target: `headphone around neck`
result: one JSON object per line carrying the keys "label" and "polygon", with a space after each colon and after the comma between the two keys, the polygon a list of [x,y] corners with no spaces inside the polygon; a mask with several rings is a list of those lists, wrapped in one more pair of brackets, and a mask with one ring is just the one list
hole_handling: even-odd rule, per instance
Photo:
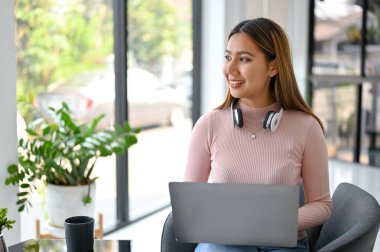
{"label": "headphone around neck", "polygon": [[[281,108],[279,112],[270,111],[265,115],[263,123],[263,128],[265,129],[269,129],[272,131],[270,132],[275,132],[277,129],[281,119],[283,115],[283,108]],[[237,108],[236,107],[237,104],[239,99],[235,98],[232,100],[231,107],[234,128],[239,127],[237,128],[242,128],[244,125],[243,117],[241,109]]]}

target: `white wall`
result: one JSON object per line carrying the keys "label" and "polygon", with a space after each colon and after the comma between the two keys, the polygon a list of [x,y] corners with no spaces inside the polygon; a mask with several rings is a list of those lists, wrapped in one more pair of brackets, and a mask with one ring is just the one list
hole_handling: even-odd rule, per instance
{"label": "white wall", "polygon": [[8,208],[9,219],[13,219],[17,221],[13,229],[9,231],[7,229],[3,230],[6,243],[8,246],[20,241],[20,216],[17,211],[16,200],[17,187],[5,186],[4,181],[7,173],[6,170],[9,164],[17,162],[16,109],[16,55],[14,37],[14,17],[13,0],[0,0],[0,29],[1,33],[0,46],[0,116],[1,120],[0,133],[0,208]]}
{"label": "white wall", "polygon": [[222,101],[224,96],[225,96],[224,87],[225,86],[222,73],[223,55],[225,48],[224,43],[225,39],[224,22],[224,0],[207,0],[202,2],[202,54],[201,59],[202,63],[201,90],[201,114],[217,106]]}
{"label": "white wall", "polygon": [[207,0],[202,2],[202,29],[202,81],[201,114],[202,114],[214,108],[224,100],[226,92],[226,84],[222,75],[223,57],[228,35],[231,29],[240,21],[251,18],[260,17],[267,17],[272,19],[283,27],[289,36],[290,43],[292,48],[297,48],[297,50],[292,50],[293,56],[293,64],[298,84],[303,95],[305,90],[307,77],[307,53],[308,31],[308,1],[288,0],[237,0],[233,1],[229,0]]}
{"label": "white wall", "polygon": [[293,55],[293,64],[294,70],[299,87],[302,94],[306,96],[307,76],[307,71],[308,49],[308,40],[309,24],[308,20],[309,16],[308,9],[309,11],[309,1],[288,0],[288,4],[287,8],[288,12],[288,18],[286,26],[286,30],[289,36],[290,41]]}
{"label": "white wall", "polygon": [[246,19],[245,10],[247,0],[207,0],[202,2],[202,66],[201,109],[201,115],[210,110],[211,110],[222,103],[226,94],[226,85],[222,70],[224,59],[224,52],[226,48],[227,37],[230,30],[240,21]]}

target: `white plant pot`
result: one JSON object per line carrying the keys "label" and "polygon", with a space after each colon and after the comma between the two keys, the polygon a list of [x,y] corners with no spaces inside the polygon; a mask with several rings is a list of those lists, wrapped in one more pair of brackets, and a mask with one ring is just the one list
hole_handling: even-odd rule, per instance
{"label": "white plant pot", "polygon": [[8,247],[6,245],[3,235],[3,233],[0,233],[0,252],[8,252]]}
{"label": "white plant pot", "polygon": [[49,222],[50,226],[63,229],[64,227],[64,222],[68,217],[77,216],[88,216],[95,217],[95,199],[96,183],[91,184],[90,196],[92,199],[91,203],[84,204],[82,199],[87,196],[89,185],[77,186],[61,186],[50,184],[47,185],[46,190],[46,205]]}

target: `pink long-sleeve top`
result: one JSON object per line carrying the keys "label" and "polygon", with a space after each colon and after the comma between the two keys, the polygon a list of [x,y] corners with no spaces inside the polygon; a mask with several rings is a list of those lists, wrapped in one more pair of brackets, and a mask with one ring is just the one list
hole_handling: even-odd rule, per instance
{"label": "pink long-sleeve top", "polygon": [[[323,132],[317,120],[304,112],[293,110],[285,110],[276,132],[272,132],[262,127],[264,118],[267,112],[281,110],[278,102],[264,108],[252,108],[239,103],[239,107],[242,111],[244,120],[244,128],[233,128],[232,113],[230,109],[218,109],[210,111],[201,117],[194,126],[190,143],[184,181],[200,182],[262,184],[282,184],[295,185],[300,183],[302,178],[305,195],[305,204],[299,208],[298,223],[299,239],[304,238],[306,234],[305,230],[325,222],[331,216],[331,199],[329,189],[329,182],[327,149]],[[253,132],[256,136],[255,140],[251,138]]]}

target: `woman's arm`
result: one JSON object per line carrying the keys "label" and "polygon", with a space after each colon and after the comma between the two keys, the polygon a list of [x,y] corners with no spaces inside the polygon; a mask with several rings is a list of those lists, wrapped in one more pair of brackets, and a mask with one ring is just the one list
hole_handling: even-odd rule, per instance
{"label": "woman's arm", "polygon": [[211,134],[210,130],[211,118],[210,113],[203,116],[198,120],[193,129],[190,143],[189,147],[184,180],[194,182],[207,182],[209,177],[211,166],[211,153],[210,149],[211,141]]}
{"label": "woman's arm", "polygon": [[320,126],[316,120],[313,120],[309,127],[306,139],[301,172],[305,195],[305,205],[299,209],[299,230],[305,230],[321,224],[329,218],[331,214],[331,198],[329,188],[329,180],[328,161],[327,148],[323,132]]}

